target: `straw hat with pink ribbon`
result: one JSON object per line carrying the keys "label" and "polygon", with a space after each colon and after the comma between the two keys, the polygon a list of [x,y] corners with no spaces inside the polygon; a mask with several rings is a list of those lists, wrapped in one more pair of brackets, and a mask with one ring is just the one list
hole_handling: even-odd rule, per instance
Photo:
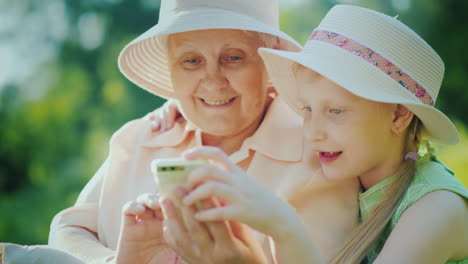
{"label": "straw hat with pink ribbon", "polygon": [[258,51],[264,60],[271,79],[278,92],[292,108],[302,115],[302,106],[297,99],[297,91],[294,86],[295,80],[293,69],[294,63],[299,63],[313,70],[358,96],[371,100],[381,102],[402,104],[409,108],[423,123],[425,130],[424,136],[429,140],[443,144],[456,144],[459,140],[459,135],[453,123],[440,111],[434,107],[442,82],[444,71],[444,64],[440,57],[424,40],[408,27],[396,19],[381,13],[360,7],[345,5],[337,5],[331,9],[310,36],[302,51],[298,52],[291,52],[262,48]]}

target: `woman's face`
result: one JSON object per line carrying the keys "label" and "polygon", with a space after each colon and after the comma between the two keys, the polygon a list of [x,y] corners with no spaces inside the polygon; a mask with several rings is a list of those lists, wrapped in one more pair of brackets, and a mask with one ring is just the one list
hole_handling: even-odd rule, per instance
{"label": "woman's face", "polygon": [[179,101],[185,117],[206,133],[221,136],[234,136],[250,128],[258,126],[266,107],[267,91],[267,75],[263,62],[257,52],[258,48],[262,46],[262,42],[256,34],[239,30],[229,29],[215,29],[209,30],[193,31],[173,34],[168,37],[168,52],[172,84],[174,88],[176,97]]}

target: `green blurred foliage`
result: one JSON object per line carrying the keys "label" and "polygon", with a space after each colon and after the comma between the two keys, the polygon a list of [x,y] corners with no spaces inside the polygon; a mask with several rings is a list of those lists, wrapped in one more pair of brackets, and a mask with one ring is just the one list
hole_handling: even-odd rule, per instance
{"label": "green blurred foliage", "polygon": [[[13,81],[0,84],[0,240],[23,244],[46,243],[51,219],[59,211],[73,204],[79,192],[104,160],[108,150],[108,141],[113,132],[129,120],[139,118],[162,104],[163,100],[137,87],[123,77],[118,70],[116,61],[120,50],[130,41],[156,23],[158,19],[158,1],[146,0],[50,0],[38,1],[28,0],[0,1],[0,12],[10,4],[19,4],[25,11],[11,20],[27,21],[31,17],[55,16],[47,8],[40,9],[41,5],[60,2],[64,7],[68,29],[64,38],[53,41],[52,46],[56,54],[35,67],[37,74],[21,82]],[[464,15],[468,9],[468,2],[453,0],[408,0],[410,9],[396,10],[396,3],[404,4],[405,0],[365,0],[359,1],[340,1],[375,9],[391,15],[398,15],[400,19],[421,34],[440,54],[447,66],[446,77],[436,105],[457,121],[463,138],[460,145],[453,147],[440,147],[440,158],[456,171],[458,177],[468,186],[468,134],[466,130],[468,119],[464,109],[468,99],[468,92],[463,88],[467,81],[468,55],[463,48],[468,37],[467,22]],[[338,1],[316,0],[305,0],[296,5],[283,5],[281,12],[281,27],[302,44],[323,16]],[[104,22],[104,36],[99,45],[83,44],[80,40],[80,33],[86,17],[98,18]],[[18,26],[11,29],[9,33],[0,26],[0,56],[3,41],[24,29]],[[50,28],[40,28],[45,40],[50,42]],[[39,87],[42,79],[46,79],[46,89],[41,93]],[[18,65],[16,70],[28,69]],[[39,44],[32,41],[31,47]]]}
{"label": "green blurred foliage", "polygon": [[[39,74],[51,73],[44,93],[38,98],[31,99],[29,95],[38,86],[35,81],[3,85],[0,90],[0,240],[24,244],[46,243],[51,220],[56,213],[73,204],[81,190],[107,156],[108,141],[112,133],[129,120],[138,118],[161,105],[163,100],[135,86],[121,75],[117,67],[117,58],[120,51],[125,45],[139,34],[155,24],[158,19],[157,9],[144,8],[143,1],[63,1],[70,24],[69,36],[61,42],[55,44],[57,56],[40,65]],[[90,12],[106,19],[107,29],[106,36],[98,48],[90,49],[81,45],[77,37],[78,26],[82,15]],[[26,5],[26,11],[21,18],[26,20],[41,10],[37,1],[20,0]],[[62,0],[43,1],[44,5]],[[46,8],[40,16],[48,16]],[[45,36],[48,29],[42,28]]]}

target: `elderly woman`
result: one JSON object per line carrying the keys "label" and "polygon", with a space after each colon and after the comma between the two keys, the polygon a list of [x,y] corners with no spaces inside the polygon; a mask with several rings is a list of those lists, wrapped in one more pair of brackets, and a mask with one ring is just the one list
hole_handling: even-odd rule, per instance
{"label": "elderly woman", "polygon": [[[163,230],[154,196],[145,193],[158,193],[150,168],[151,161],[158,158],[179,157],[183,152],[196,146],[215,146],[228,154],[230,159],[243,169],[252,177],[295,208],[326,258],[332,256],[344,243],[347,233],[357,224],[358,214],[357,194],[359,182],[330,182],[320,176],[316,169],[317,161],[302,144],[302,119],[276,96],[257,50],[261,47],[289,50],[297,50],[299,46],[294,40],[279,30],[277,1],[263,0],[162,0],[159,23],[125,47],[119,58],[119,66],[124,75],[139,86],[156,95],[177,100],[185,119],[178,119],[172,129],[152,134],[150,118],[137,119],[128,123],[115,133],[110,142],[110,152],[105,162],[83,190],[74,206],[59,213],[53,220],[49,241],[50,245],[68,252],[87,263],[101,263],[116,261],[120,263],[172,263],[180,257],[190,263],[220,263],[225,259],[243,263],[264,262],[263,257],[252,257],[258,254],[256,243],[251,240],[249,230],[235,223],[215,223],[202,224],[189,220],[185,232],[172,233],[163,238]],[[257,235],[269,261],[273,262],[267,238]],[[139,224],[144,217],[146,223],[142,229]],[[181,220],[169,219],[170,224]]]}

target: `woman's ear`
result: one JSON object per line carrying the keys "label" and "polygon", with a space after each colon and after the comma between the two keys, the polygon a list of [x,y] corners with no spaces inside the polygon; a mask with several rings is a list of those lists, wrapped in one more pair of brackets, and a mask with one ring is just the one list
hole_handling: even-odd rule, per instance
{"label": "woman's ear", "polygon": [[393,132],[398,135],[401,135],[403,131],[405,131],[407,127],[408,127],[412,120],[414,115],[412,111],[411,111],[406,107],[404,105],[398,104],[393,114],[394,114],[392,129]]}

